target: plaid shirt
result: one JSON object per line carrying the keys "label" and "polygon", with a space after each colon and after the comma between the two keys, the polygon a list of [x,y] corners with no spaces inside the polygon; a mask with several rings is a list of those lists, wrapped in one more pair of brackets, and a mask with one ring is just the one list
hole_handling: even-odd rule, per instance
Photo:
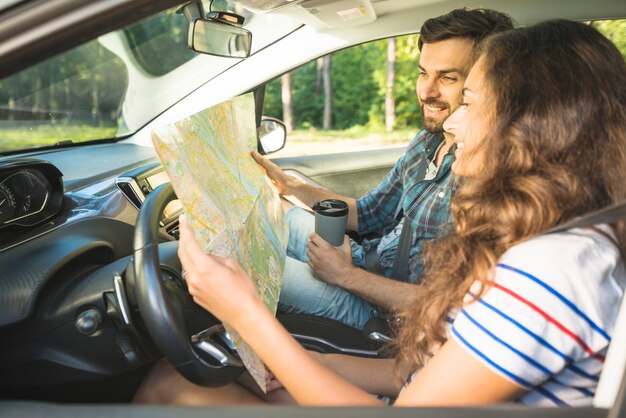
{"label": "plaid shirt", "polygon": [[423,159],[431,160],[444,138],[441,133],[430,133],[422,129],[407,147],[407,151],[397,162],[394,167],[379,185],[357,201],[358,224],[359,234],[376,233],[382,234],[382,238],[363,241],[362,246],[352,242],[354,264],[365,268],[364,254],[372,248],[376,248],[383,272],[388,278],[391,274],[403,221],[408,218],[412,223],[414,231],[409,258],[409,271],[407,277],[408,282],[417,283],[423,268],[420,252],[427,241],[442,235],[450,227],[449,209],[451,199],[458,187],[458,180],[451,172],[451,166],[454,160],[453,147],[446,153],[434,179],[415,178],[421,170],[417,169]]}

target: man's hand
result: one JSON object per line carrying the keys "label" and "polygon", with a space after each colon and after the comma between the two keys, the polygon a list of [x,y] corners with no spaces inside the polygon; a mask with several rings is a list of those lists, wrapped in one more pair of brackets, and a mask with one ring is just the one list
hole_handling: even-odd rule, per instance
{"label": "man's hand", "polygon": [[252,151],[251,154],[252,158],[264,169],[267,175],[274,184],[281,195],[290,195],[294,194],[293,186],[298,182],[293,178],[287,175],[282,169],[272,162],[264,157],[256,151]]}
{"label": "man's hand", "polygon": [[281,195],[292,204],[299,206],[308,210],[318,201],[325,199],[337,199],[345,201],[349,207],[347,229],[355,231],[358,230],[358,220],[356,200],[353,198],[336,194],[328,190],[312,186],[286,174],[281,168],[255,151],[251,151],[251,156],[265,171],[267,175],[274,184],[279,194]]}
{"label": "man's hand", "polygon": [[312,269],[316,276],[327,283],[343,287],[344,279],[349,277],[352,270],[356,268],[353,264],[349,238],[345,235],[342,246],[334,247],[317,234],[313,233],[307,246],[308,264]]}

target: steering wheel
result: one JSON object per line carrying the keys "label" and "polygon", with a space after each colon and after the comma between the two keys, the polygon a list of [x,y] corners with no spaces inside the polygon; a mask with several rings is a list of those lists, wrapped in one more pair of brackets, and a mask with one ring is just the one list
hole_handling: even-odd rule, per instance
{"label": "steering wheel", "polygon": [[[175,254],[177,243],[170,247],[170,255],[178,269],[162,267],[160,260],[158,232],[161,215],[167,204],[176,198],[174,191],[170,183],[164,183],[151,192],[143,203],[138,216],[134,233],[132,271],[135,283],[134,289],[136,302],[141,316],[149,334],[161,352],[180,373],[191,382],[204,386],[222,386],[232,381],[242,373],[245,368],[234,352],[234,347],[219,321],[195,303],[188,292],[182,276],[180,262]],[[167,247],[168,243],[160,246]]]}

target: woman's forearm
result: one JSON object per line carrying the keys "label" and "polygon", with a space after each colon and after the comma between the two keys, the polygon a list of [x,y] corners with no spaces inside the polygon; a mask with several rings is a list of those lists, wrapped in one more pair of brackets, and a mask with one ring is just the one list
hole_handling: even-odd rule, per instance
{"label": "woman's forearm", "polygon": [[369,358],[340,354],[327,354],[311,353],[315,356],[327,367],[342,377],[370,394],[378,394],[393,397],[397,396],[400,390],[406,381],[409,372],[398,366],[396,360],[389,358]]}
{"label": "woman's forearm", "polygon": [[315,356],[305,350],[282,326],[260,301],[259,306],[254,310],[256,315],[240,318],[233,325],[244,339],[254,350],[299,404],[312,406],[335,405],[382,405],[379,401],[362,389],[349,382],[323,365]]}

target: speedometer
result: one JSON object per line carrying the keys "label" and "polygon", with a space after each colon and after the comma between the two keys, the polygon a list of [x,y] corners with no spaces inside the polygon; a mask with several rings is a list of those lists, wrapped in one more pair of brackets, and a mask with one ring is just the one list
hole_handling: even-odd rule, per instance
{"label": "speedometer", "polygon": [[5,205],[7,205],[6,214],[0,215],[0,223],[5,223],[14,222],[41,212],[44,208],[48,200],[50,192],[50,185],[46,178],[41,175],[37,170],[24,169],[15,172],[4,179],[0,184],[0,190],[3,194],[2,198],[6,199]]}
{"label": "speedometer", "polygon": [[11,235],[8,231],[22,230],[37,225],[59,213],[63,203],[63,193],[62,174],[57,168],[45,161],[28,159],[18,159],[14,160],[0,161],[0,231],[0,241]]}
{"label": "speedometer", "polygon": [[17,211],[15,198],[13,194],[9,188],[3,184],[0,184],[0,225],[7,222],[14,218]]}

